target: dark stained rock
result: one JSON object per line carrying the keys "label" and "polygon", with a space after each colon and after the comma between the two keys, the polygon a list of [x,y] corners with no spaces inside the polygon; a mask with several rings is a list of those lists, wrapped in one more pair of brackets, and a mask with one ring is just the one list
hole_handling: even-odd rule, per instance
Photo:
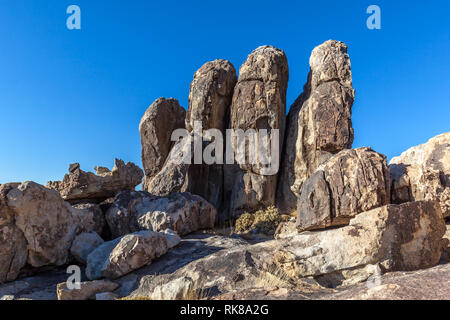
{"label": "dark stained rock", "polygon": [[347,53],[347,46],[341,42],[330,40],[313,49],[310,59],[310,71],[303,92],[292,105],[288,116],[283,155],[277,194],[277,205],[282,213],[291,213],[295,210],[298,197],[303,183],[315,170],[318,166],[326,161],[334,154],[344,149],[351,148],[353,140],[353,131],[351,119],[351,110],[354,99],[354,91],[352,87],[352,80],[350,59]]}
{"label": "dark stained rock", "polygon": [[179,104],[177,100],[172,98],[168,99],[160,98],[153,102],[143,115],[139,127],[141,138],[142,151],[141,156],[145,175],[142,189],[146,190],[149,183],[153,176],[157,174],[161,169],[174,143],[171,140],[171,136],[174,130],[184,127],[186,112]]}
{"label": "dark stained rock", "polygon": [[[274,204],[277,180],[277,176],[285,126],[286,114],[286,93],[289,74],[287,58],[282,50],[269,46],[262,46],[253,51],[241,67],[239,73],[239,79],[234,91],[231,108],[230,124],[232,129],[240,129],[245,132],[249,129],[267,129],[270,137],[276,137],[272,130],[279,129],[278,137],[279,149],[275,154],[276,159],[272,159],[275,168],[274,173],[264,174],[265,166],[259,163],[254,164],[248,163],[236,165],[225,165],[225,202],[228,207],[224,211],[226,215],[222,220],[238,216],[244,211],[250,211],[269,206]],[[252,155],[252,151],[245,150],[242,155],[247,159]],[[236,140],[233,144],[236,160],[238,151]]]}
{"label": "dark stained rock", "polygon": [[390,200],[390,178],[385,156],[378,153],[369,148],[346,149],[335,155],[317,169],[303,184],[298,204],[297,226],[299,231],[317,229],[348,224],[349,220],[359,213],[389,204]]}

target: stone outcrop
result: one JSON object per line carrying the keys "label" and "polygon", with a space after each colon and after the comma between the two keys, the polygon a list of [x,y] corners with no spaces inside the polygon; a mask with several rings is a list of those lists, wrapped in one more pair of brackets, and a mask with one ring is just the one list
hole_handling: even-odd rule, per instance
{"label": "stone outcrop", "polygon": [[[225,138],[225,131],[229,122],[229,110],[234,89],[237,79],[235,68],[229,61],[223,60],[215,60],[206,63],[196,72],[190,87],[189,100],[189,106],[186,117],[186,129],[195,134],[201,134],[200,130],[196,128],[196,124],[202,128],[203,132],[210,129],[218,130]],[[223,160],[219,159],[220,163],[207,164],[203,163],[199,164],[193,163],[187,171],[186,182],[184,191],[199,195],[215,206],[218,210],[221,207],[223,199]],[[204,150],[210,144],[214,146],[219,141],[206,141],[207,137],[203,137],[204,141],[200,147]],[[223,144],[220,152],[224,154],[225,149]]]}
{"label": "stone outcrop", "polygon": [[354,139],[351,118],[351,110],[354,99],[354,91],[352,87],[352,79],[350,58],[347,53],[347,46],[340,41],[329,40],[315,48],[312,52],[310,59],[310,70],[304,90],[291,107],[288,116],[285,142],[277,198],[278,205],[282,213],[290,213],[295,210],[298,197],[303,183],[317,168],[334,154],[344,149],[351,148]]}
{"label": "stone outcrop", "polygon": [[26,182],[22,183],[11,183],[0,186],[0,283],[6,281],[12,281],[18,276],[22,269],[27,263],[31,269],[48,265],[62,265],[68,262],[71,244],[76,235],[82,232],[92,232],[96,226],[92,212],[88,209],[76,209],[62,199],[58,192],[33,182]]}
{"label": "stone outcrop", "polygon": [[163,232],[145,231],[141,231],[130,234],[102,244],[89,254],[87,261],[86,275],[90,280],[105,278],[115,279],[151,263],[155,259],[161,256],[180,242],[179,236],[171,230],[167,230]]}
{"label": "stone outcrop", "polygon": [[378,153],[369,148],[346,149],[335,155],[317,169],[303,184],[298,204],[297,226],[299,231],[317,229],[348,224],[349,220],[360,213],[388,204],[390,199],[390,178],[385,156]]}
{"label": "stone outcrop", "polygon": [[185,127],[185,120],[186,112],[179,104],[178,100],[171,98],[159,98],[153,102],[143,115],[139,126],[139,130],[141,137],[142,150],[141,155],[145,175],[143,183],[143,190],[147,190],[149,184],[151,180],[162,168],[171,148],[175,144],[171,140],[171,136],[174,130]]}
{"label": "stone outcrop", "polygon": [[0,283],[14,280],[19,274],[21,269],[26,263],[28,255],[27,247],[27,243],[22,231],[15,225],[15,213],[8,206],[7,193],[20,185],[18,182],[0,185]]}
{"label": "stone outcrop", "polygon": [[212,228],[215,222],[216,210],[212,205],[199,196],[188,193],[177,193],[171,194],[167,197],[157,197],[146,192],[124,191],[117,194],[115,201],[106,213],[106,218],[110,228],[113,237],[118,237],[132,232],[144,230],[158,231],[162,231],[166,229],[172,229],[181,236],[202,229]]}
{"label": "stone outcrop", "polygon": [[392,159],[389,166],[391,174],[392,184],[392,203],[402,203],[410,201],[425,200],[435,199],[439,201],[444,217],[450,216],[450,132],[436,136],[426,143],[409,149],[399,156]]}
{"label": "stone outcrop", "polygon": [[80,204],[71,205],[76,209],[78,209],[83,211],[85,215],[87,215],[89,218],[93,223],[88,229],[92,229],[94,231],[99,235],[102,235],[104,231],[106,220],[105,222],[105,217],[103,212],[99,205],[94,203],[78,203]]}
{"label": "stone outcrop", "polygon": [[[362,213],[352,219],[349,226],[330,230],[303,233],[290,238],[268,241],[252,245],[243,244],[213,254],[190,263],[170,274],[163,274],[156,276],[144,276],[140,282],[139,288],[131,294],[149,296],[156,294],[159,286],[170,284],[179,283],[212,295],[218,295],[228,291],[259,287],[264,288],[275,283],[279,287],[291,287],[292,283],[305,284],[306,278],[311,277],[323,286],[332,287],[346,285],[365,280],[378,272],[395,271],[407,271],[430,267],[437,264],[444,246],[448,245],[448,240],[443,239],[445,228],[439,205],[431,200],[397,205],[388,205]],[[187,278],[191,281],[176,281]],[[177,292],[182,292],[183,288],[179,287]]]}
{"label": "stone outcrop", "polygon": [[115,163],[112,170],[102,167],[95,167],[96,173],[82,171],[78,163],[71,164],[69,168],[69,174],[65,175],[62,181],[49,181],[46,186],[59,191],[63,199],[74,203],[87,200],[91,200],[96,202],[100,202],[110,197],[113,197],[117,191],[124,190],[132,190],[141,183],[143,176],[142,170],[131,162],[125,163],[121,160],[115,159]]}
{"label": "stone outcrop", "polygon": [[194,140],[192,135],[183,138],[175,144],[171,150],[163,167],[147,184],[147,191],[152,194],[160,196],[166,196],[172,193],[184,192],[187,188],[186,176],[191,164]]}
{"label": "stone outcrop", "polygon": [[70,247],[73,240],[76,235],[81,232],[89,232],[93,230],[94,223],[92,217],[86,211],[74,208],[67,202],[62,199],[57,191],[52,190],[33,182],[24,182],[16,188],[11,189],[7,195],[7,203],[9,208],[14,212],[15,224],[26,239],[28,254],[27,263],[34,267],[39,267],[50,264],[57,265],[61,265],[67,262]]}
{"label": "stone outcrop", "polygon": [[237,79],[235,68],[230,62],[226,60],[218,59],[204,64],[195,74],[190,86],[189,101],[189,107],[186,116],[185,124],[188,131],[194,131],[194,121],[200,121],[203,130],[215,128],[221,131],[225,130],[228,124],[227,118],[233,92]]}
{"label": "stone outcrop", "polygon": [[108,280],[97,280],[93,281],[89,281],[81,282],[79,288],[68,289],[66,281],[57,285],[57,294],[58,300],[83,300],[94,299],[97,293],[112,291],[118,288],[118,284]]}
{"label": "stone outcrop", "polygon": [[[262,46],[252,52],[239,70],[239,79],[234,90],[230,112],[230,121],[231,129],[247,131],[249,129],[267,129],[268,135],[274,136],[272,129],[279,129],[279,151],[275,154],[279,159],[281,151],[285,126],[286,114],[286,93],[289,74],[287,58],[282,50],[269,46]],[[228,207],[228,218],[235,217],[244,211],[251,211],[274,204],[277,180],[277,174],[263,175],[264,166],[260,164],[242,164],[236,165],[225,165],[225,202]],[[247,149],[242,156],[248,159],[252,154]],[[277,173],[279,164],[276,159],[272,159]],[[237,144],[234,140],[235,159],[237,159]]]}
{"label": "stone outcrop", "polygon": [[82,233],[76,236],[71,246],[70,251],[71,255],[79,262],[86,265],[87,256],[94,250],[99,246],[105,242],[96,232],[91,232],[89,233]]}

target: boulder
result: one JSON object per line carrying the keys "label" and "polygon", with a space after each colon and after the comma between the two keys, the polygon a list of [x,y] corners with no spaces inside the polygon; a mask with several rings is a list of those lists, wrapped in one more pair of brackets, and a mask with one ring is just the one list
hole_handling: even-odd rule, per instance
{"label": "boulder", "polygon": [[10,190],[19,186],[19,182],[0,185],[0,283],[14,280],[18,275],[21,269],[26,263],[28,254],[27,247],[27,243],[22,231],[15,225],[15,221],[14,212],[7,206],[7,195]]}
{"label": "boulder", "polygon": [[80,203],[71,206],[75,208],[83,211],[85,215],[89,217],[89,221],[93,221],[93,225],[87,227],[89,228],[86,228],[95,231],[98,235],[102,235],[106,223],[105,218],[105,216],[100,206],[100,205],[93,203]]}
{"label": "boulder", "polygon": [[448,240],[443,239],[445,228],[439,205],[432,201],[422,201],[398,205],[388,205],[361,213],[351,220],[350,225],[341,228],[312,232],[304,232],[290,238],[262,242],[254,245],[244,244],[221,250],[208,256],[191,262],[171,273],[143,277],[138,288],[130,296],[146,296],[150,297],[158,292],[158,287],[176,283],[187,284],[186,278],[192,279],[190,286],[210,296],[215,296],[231,291],[252,288],[267,288],[274,285],[280,288],[303,287],[303,289],[314,282],[329,287],[336,287],[366,280],[378,272],[407,271],[431,267],[438,263],[444,246],[448,245]]}
{"label": "boulder", "polygon": [[352,79],[350,58],[347,53],[347,46],[340,41],[329,40],[317,47],[312,51],[309,63],[310,69],[307,82],[304,87],[304,91],[291,106],[287,120],[288,124],[285,137],[285,143],[280,174],[280,181],[277,193],[277,202],[281,213],[291,213],[295,210],[298,197],[303,183],[317,168],[334,154],[344,149],[351,148],[353,141],[353,131],[351,119],[351,110],[354,99],[354,90],[352,86]]}
{"label": "boulder", "polygon": [[170,249],[175,246],[180,242],[180,238],[172,230],[167,230],[163,232],[145,231],[136,232],[108,242],[105,242],[88,255],[86,273],[87,277],[92,280],[104,277],[114,279],[118,278],[132,271],[140,268],[151,263],[155,259],[163,255]]}
{"label": "boulder", "polygon": [[436,136],[426,143],[418,146],[413,147],[404,152],[398,157],[392,158],[389,166],[391,174],[392,184],[392,203],[401,203],[420,200],[430,200],[434,199],[439,200],[444,217],[450,216],[450,132]]}
{"label": "boulder", "polygon": [[93,281],[80,282],[80,289],[69,289],[66,282],[60,283],[57,286],[57,294],[58,300],[86,300],[95,298],[96,294],[99,293],[115,290],[119,286],[118,284],[108,280],[97,280]]}
{"label": "boulder", "polygon": [[175,193],[171,194],[167,197],[157,197],[146,192],[124,191],[118,194],[113,204],[108,210],[106,214],[106,218],[110,227],[113,237],[118,237],[132,232],[144,230],[161,231],[168,229],[172,229],[181,236],[202,229],[213,228],[216,215],[216,209],[204,199],[199,196],[188,193]]}
{"label": "boulder", "polygon": [[82,264],[86,264],[87,256],[94,250],[99,246],[105,242],[96,232],[91,232],[89,233],[82,233],[75,237],[75,238],[70,249],[70,252],[75,259]]}
{"label": "boulder", "polygon": [[161,169],[165,162],[170,150],[174,143],[171,139],[172,132],[177,129],[186,127],[184,124],[186,112],[179,104],[178,100],[171,98],[159,98],[153,102],[143,115],[139,126],[139,130],[141,137],[142,150],[141,155],[145,175],[143,183],[143,190],[147,190],[148,185],[151,180]]}
{"label": "boulder", "polygon": [[124,190],[132,190],[141,183],[143,177],[143,173],[141,169],[131,162],[125,163],[121,160],[116,159],[112,170],[102,167],[95,167],[97,174],[81,170],[78,163],[71,164],[69,168],[69,174],[65,175],[62,181],[49,181],[46,186],[59,191],[64,200],[70,201],[72,203],[81,202],[86,200],[90,200],[96,202],[101,202],[106,199],[114,196],[117,191]]}
{"label": "boulder", "polygon": [[147,182],[147,186],[146,190],[153,195],[166,196],[172,193],[184,192],[187,188],[187,181],[186,176],[192,162],[191,162],[193,154],[193,141],[194,143],[193,135],[188,135],[175,143],[168,156],[162,168],[151,180]]}
{"label": "boulder", "polygon": [[185,124],[188,131],[194,131],[194,122],[198,121],[201,123],[203,130],[212,129],[217,129],[223,132],[229,124],[227,118],[235,84],[237,80],[237,76],[234,66],[227,60],[218,59],[204,64],[195,74],[190,86],[189,101],[189,107],[186,116]]}
{"label": "boulder", "polygon": [[385,156],[376,152],[369,148],[346,149],[335,155],[317,169],[303,184],[298,203],[297,228],[301,231],[317,229],[348,224],[350,219],[360,213],[388,204],[390,200],[390,178]]}
{"label": "boulder", "polygon": [[[240,129],[245,132],[249,129],[266,129],[269,137],[277,138],[272,129],[278,129],[278,152],[274,152],[275,157],[271,159],[275,173],[264,173],[266,166],[260,163],[252,164],[247,162],[236,165],[225,165],[225,202],[228,208],[223,212],[228,212],[228,216],[223,217],[223,220],[238,216],[245,211],[252,211],[269,206],[274,205],[279,159],[282,147],[286,116],[286,92],[289,75],[287,58],[282,50],[269,46],[262,46],[252,52],[239,70],[239,79],[235,87],[230,112],[230,119],[231,129],[236,130]],[[253,154],[247,150],[243,154],[239,154],[236,140],[232,144],[235,151],[235,158],[240,157],[248,159]]]}
{"label": "boulder", "polygon": [[68,259],[70,247],[75,236],[82,232],[89,232],[93,230],[94,223],[91,215],[87,214],[86,211],[74,208],[67,202],[65,202],[57,191],[45,187],[33,182],[24,182],[15,188],[11,189],[6,196],[8,208],[14,212],[15,226],[22,232],[27,244],[28,255],[27,262],[33,267],[40,267],[46,265],[62,265],[66,263]]}

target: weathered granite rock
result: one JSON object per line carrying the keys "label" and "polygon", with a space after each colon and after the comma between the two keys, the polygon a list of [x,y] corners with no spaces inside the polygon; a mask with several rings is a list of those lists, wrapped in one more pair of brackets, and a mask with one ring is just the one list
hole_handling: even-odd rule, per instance
{"label": "weathered granite rock", "polygon": [[17,187],[10,190],[7,195],[7,203],[9,208],[14,212],[15,224],[23,234],[27,243],[28,254],[27,263],[34,267],[39,267],[50,264],[55,265],[61,265],[67,262],[68,255],[71,244],[75,236],[81,232],[89,232],[93,230],[94,224],[91,217],[86,211],[74,208],[67,202],[62,199],[57,191],[45,187],[33,182],[24,182]]}
{"label": "weathered granite rock", "polygon": [[444,217],[450,216],[450,132],[434,137],[424,144],[410,148],[399,156],[392,159],[389,166],[391,174],[392,184],[392,203],[402,203],[410,201],[425,200],[435,199],[439,200]]}
{"label": "weathered granite rock", "polygon": [[[234,66],[229,62],[225,60],[216,60],[206,63],[196,72],[190,87],[189,102],[189,106],[186,117],[186,128],[192,132],[201,133],[200,126],[203,131],[213,129],[221,133],[223,138],[229,122],[229,110],[234,88],[237,78]],[[201,164],[197,163],[192,164],[187,172],[185,191],[202,196],[205,199],[219,209],[223,200],[223,159],[219,159],[219,163],[208,164],[203,162]],[[211,142],[205,141],[201,146],[203,153],[209,145],[211,149],[218,141]],[[224,153],[224,144],[222,144],[219,153]],[[202,139],[207,139],[204,135]]]}
{"label": "weathered granite rock", "polygon": [[83,210],[84,214],[89,217],[89,221],[92,221],[93,225],[87,227],[86,229],[92,230],[96,232],[98,235],[102,235],[105,225],[105,216],[99,205],[94,203],[78,203],[80,204],[71,205],[75,208],[78,209]]}
{"label": "weathered granite rock", "polygon": [[167,99],[163,98],[159,98],[153,102],[143,115],[139,127],[141,138],[142,151],[141,156],[145,175],[143,183],[143,190],[147,190],[147,186],[154,175],[162,168],[171,148],[175,144],[171,140],[171,136],[173,131],[180,128],[184,128],[186,112],[179,104],[178,100],[171,98]]}
{"label": "weathered granite rock", "polygon": [[212,205],[199,196],[188,193],[177,193],[171,194],[167,197],[157,197],[146,192],[124,191],[117,194],[116,200],[106,213],[106,217],[112,233],[113,237],[118,237],[132,232],[144,230],[161,231],[168,229],[172,229],[180,235],[184,235],[202,229],[212,228],[215,222],[216,210]]}
{"label": "weathered granite rock", "polygon": [[147,191],[155,195],[162,196],[166,196],[172,193],[184,192],[187,188],[187,178],[186,180],[187,173],[192,162],[193,144],[194,140],[192,134],[175,143],[169,154],[163,167],[151,180],[147,182]]}
{"label": "weathered granite rock", "polygon": [[345,149],[335,155],[317,169],[303,184],[298,204],[297,226],[299,231],[317,229],[348,224],[349,220],[359,213],[367,211],[390,203],[390,178],[385,156],[378,153],[369,148]]}
{"label": "weathered granite rock", "polygon": [[340,41],[329,40],[315,48],[312,52],[310,59],[310,71],[303,92],[292,105],[288,116],[285,142],[277,198],[277,203],[281,213],[290,213],[296,209],[296,199],[299,195],[303,183],[317,168],[334,154],[344,149],[351,148],[353,141],[353,131],[351,119],[351,110],[354,99],[354,92],[352,85],[351,63],[347,51],[347,46]]}
{"label": "weathered granite rock", "polygon": [[322,295],[319,299],[330,300],[446,300],[450,299],[450,282],[448,281],[450,274],[450,264],[436,266],[432,268],[410,272],[398,272],[388,273],[374,279],[369,283],[362,283],[340,290],[336,293]]}
{"label": "weathered granite rock", "polygon": [[58,300],[86,300],[95,298],[96,294],[98,293],[115,290],[119,286],[118,284],[108,280],[97,280],[93,281],[80,282],[80,289],[69,289],[66,282],[61,283],[57,285],[57,292]]}
{"label": "weathered granite rock", "polygon": [[106,242],[89,254],[87,261],[86,276],[92,280],[104,277],[114,279],[118,278],[132,271],[140,268],[151,263],[155,259],[163,255],[170,249],[178,244],[181,241],[177,234],[170,230],[163,231],[165,232],[143,231],[139,231],[111,241]]}
{"label": "weathered granite rock", "polygon": [[228,124],[227,116],[231,102],[233,92],[237,79],[235,68],[230,62],[226,60],[218,59],[204,64],[195,74],[190,86],[189,101],[189,107],[186,116],[186,129],[190,131],[194,131],[194,121],[198,121],[201,123],[203,130],[215,128],[221,131],[225,130]]}
{"label": "weathered granite rock", "polygon": [[430,267],[437,264],[444,246],[449,242],[442,238],[445,228],[439,205],[435,202],[422,201],[398,205],[389,205],[359,214],[351,220],[350,225],[340,228],[314,232],[305,232],[288,239],[273,240],[251,245],[240,245],[230,249],[226,249],[190,263],[172,273],[143,277],[138,288],[131,295],[153,296],[158,287],[186,277],[192,280],[192,288],[206,292],[212,296],[235,290],[250,288],[265,288],[275,283],[280,287],[289,287],[295,284],[299,285],[311,278],[324,285],[332,287],[363,281],[374,274],[379,270],[383,273],[388,271],[413,270]]}
{"label": "weathered granite rock", "polygon": [[[281,153],[286,117],[286,96],[287,84],[289,76],[288,65],[286,56],[282,50],[269,46],[262,46],[253,51],[241,67],[239,73],[239,79],[234,91],[230,113],[231,129],[241,129],[245,132],[249,129],[267,129],[269,137],[276,137],[272,130],[279,129],[279,149],[272,161],[272,165],[276,167],[273,174],[262,175],[267,167],[259,163],[253,164],[247,162],[238,166],[225,165],[225,176],[229,176],[225,181],[225,201],[228,206],[229,217],[237,216],[245,210],[251,211],[274,204],[276,188],[279,159]],[[243,156],[248,159],[252,155],[251,151],[245,150],[242,155],[235,154],[235,158]],[[238,152],[236,140],[233,145],[236,154]]]}
{"label": "weathered granite rock", "polygon": [[94,250],[99,246],[105,242],[96,232],[91,232],[89,233],[82,233],[75,237],[75,238],[70,249],[70,252],[75,259],[82,264],[86,264],[87,256]]}
{"label": "weathered granite rock", "polygon": [[0,186],[0,283],[14,280],[18,275],[21,269],[26,263],[28,254],[26,241],[22,232],[15,224],[14,212],[7,206],[7,195],[10,190],[19,186],[19,183],[12,183],[8,184],[4,184]]}
{"label": "weathered granite rock", "polygon": [[142,170],[131,162],[125,163],[121,160],[115,159],[115,163],[112,170],[102,167],[95,167],[97,174],[81,170],[78,162],[69,166],[69,174],[65,175],[62,181],[49,181],[46,186],[59,191],[64,200],[75,202],[85,200],[90,200],[100,202],[110,197],[114,196],[117,191],[124,190],[132,190],[141,183],[143,176]]}

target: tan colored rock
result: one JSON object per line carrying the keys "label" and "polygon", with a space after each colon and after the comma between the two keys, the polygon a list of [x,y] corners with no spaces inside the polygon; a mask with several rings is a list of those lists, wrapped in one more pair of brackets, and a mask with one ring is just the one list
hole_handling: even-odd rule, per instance
{"label": "tan colored rock", "polygon": [[69,174],[65,175],[62,181],[49,181],[46,186],[59,191],[64,200],[75,202],[83,200],[90,200],[100,202],[110,197],[114,196],[117,191],[124,190],[132,190],[141,183],[143,176],[142,170],[131,162],[125,163],[121,160],[115,159],[114,167],[111,171],[103,167],[96,167],[97,174],[81,170],[78,162],[69,166]]}
{"label": "tan colored rock", "polygon": [[39,267],[50,264],[57,265],[61,265],[67,262],[68,255],[70,247],[75,236],[79,233],[84,231],[88,232],[92,231],[93,222],[91,216],[87,215],[85,211],[74,208],[67,202],[64,201],[56,190],[52,190],[33,182],[24,182],[16,188],[11,189],[7,195],[7,203],[9,208],[14,212],[15,224],[23,234],[27,242],[28,256],[27,263],[34,267]]}
{"label": "tan colored rock", "polygon": [[15,224],[14,212],[7,206],[7,198],[6,196],[10,190],[19,186],[21,184],[15,183],[8,184],[4,184],[0,186],[0,283],[14,280],[18,275],[21,269],[26,263],[28,254],[26,241],[22,232]]}
{"label": "tan colored rock", "polygon": [[296,209],[296,200],[299,195],[303,183],[317,168],[334,154],[344,149],[351,148],[353,141],[353,131],[351,119],[351,110],[354,99],[354,92],[352,85],[351,65],[346,45],[340,41],[329,40],[315,48],[311,53],[310,62],[310,72],[303,92],[292,105],[288,116],[284,149],[277,198],[277,203],[282,213],[290,213]]}
{"label": "tan colored rock", "polygon": [[391,174],[392,184],[392,203],[402,203],[410,201],[425,200],[431,200],[435,199],[439,201],[444,217],[450,216],[450,132],[434,137],[424,144],[410,148],[399,156],[392,159],[389,166]]}
{"label": "tan colored rock", "polygon": [[118,288],[118,284],[108,280],[97,280],[93,281],[80,282],[80,289],[69,289],[66,282],[57,284],[57,292],[58,300],[86,300],[95,298],[96,294],[109,291],[113,291]]}
{"label": "tan colored rock", "polygon": [[139,126],[139,130],[141,137],[142,152],[141,154],[145,175],[143,183],[143,190],[147,190],[147,187],[150,181],[161,169],[165,162],[170,150],[174,143],[171,139],[172,132],[177,129],[186,127],[184,124],[186,112],[179,104],[178,100],[171,98],[159,98],[153,102],[143,115]]}
{"label": "tan colored rock", "polygon": [[163,255],[171,248],[175,246],[180,242],[180,238],[172,230],[167,230],[163,232],[145,231],[139,231],[111,241],[106,242],[89,254],[87,261],[87,265],[86,274],[89,279],[98,279],[103,277],[115,279],[127,274],[132,271],[140,268],[151,263],[155,259]]}
{"label": "tan colored rock", "polygon": [[[240,129],[245,132],[249,129],[268,129],[269,136],[273,136],[272,129],[279,129],[279,152],[275,155],[280,158],[286,119],[286,93],[289,74],[287,59],[285,54],[282,50],[269,46],[262,46],[252,52],[239,70],[239,79],[234,91],[230,113],[231,129]],[[228,217],[224,217],[223,220],[240,214],[245,211],[252,211],[269,206],[274,205],[277,180],[277,174],[269,175],[262,175],[264,166],[257,164],[242,164],[238,165],[225,165],[225,202],[228,206]],[[244,157],[250,157],[247,150]],[[275,170],[278,174],[278,165]],[[236,151],[235,141],[233,145]],[[277,159],[272,159],[275,163]]]}
{"label": "tan colored rock", "polygon": [[317,169],[303,184],[298,204],[297,226],[300,231],[317,229],[348,224],[350,219],[360,213],[388,204],[390,200],[390,178],[385,156],[376,152],[369,148],[346,149],[335,155]]}
{"label": "tan colored rock", "polygon": [[[423,201],[398,205],[388,205],[362,213],[352,219],[349,226],[335,229],[311,232],[304,232],[293,237],[277,240],[267,241],[253,245],[244,244],[221,250],[208,256],[191,262],[171,273],[143,277],[138,288],[131,295],[151,296],[158,293],[158,287],[175,283],[186,283],[181,279],[192,279],[192,287],[213,296],[236,290],[245,290],[251,288],[268,289],[271,285],[291,290],[316,282],[325,286],[336,287],[366,280],[381,270],[381,273],[402,270],[413,270],[431,267],[437,264],[443,249],[449,242],[443,238],[445,228],[439,205],[435,202]],[[185,286],[175,286],[180,289]]]}

